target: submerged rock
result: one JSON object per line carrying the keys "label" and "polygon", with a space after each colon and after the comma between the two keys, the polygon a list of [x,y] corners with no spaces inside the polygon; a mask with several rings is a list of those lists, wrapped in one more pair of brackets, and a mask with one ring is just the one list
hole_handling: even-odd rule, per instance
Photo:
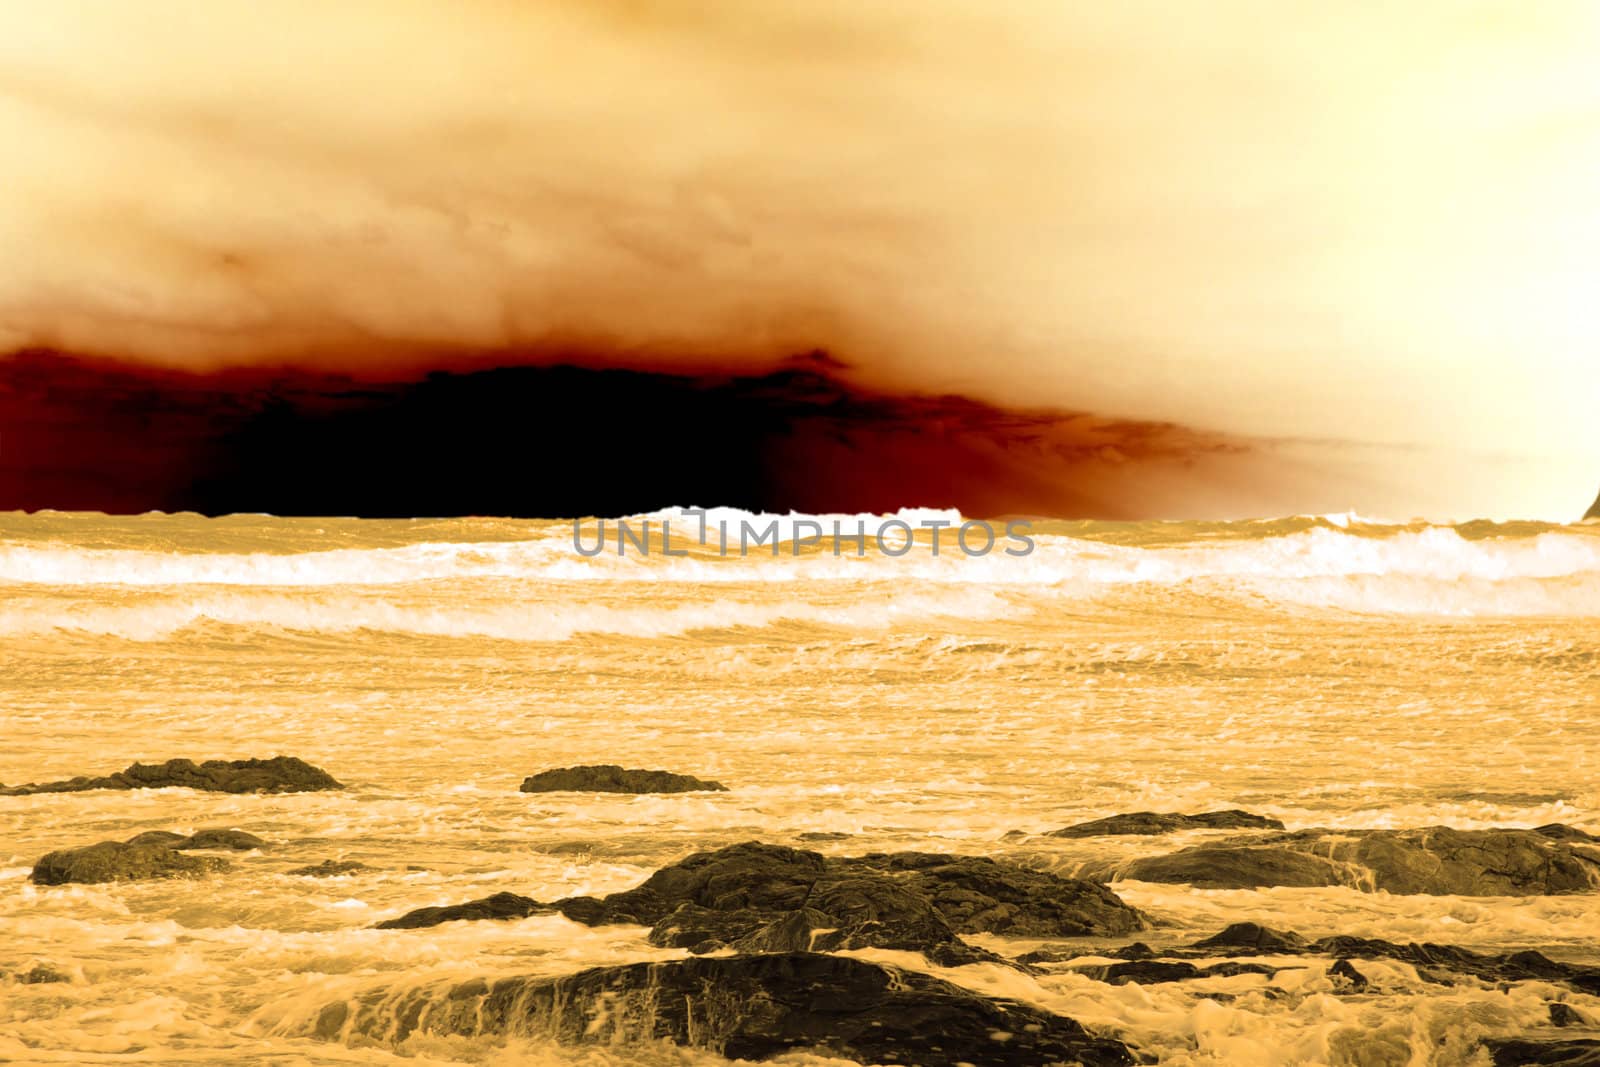
{"label": "submerged rock", "polygon": [[[69,975],[47,962],[35,962],[31,968],[14,972],[11,976],[17,983],[27,985],[68,983],[72,980]],[[0,978],[5,976],[0,971]]]}
{"label": "submerged rock", "polygon": [[1293,954],[1307,951],[1308,944],[1304,938],[1292,931],[1280,931],[1251,922],[1231,924],[1219,933],[1195,943],[1193,947],[1197,949],[1246,949],[1256,954]]}
{"label": "submerged rock", "polygon": [[993,932],[1023,937],[1114,936],[1144,928],[1145,919],[1106,887],[982,858],[920,853],[881,854],[834,860],[815,852],[752,841],[709,852],[697,853],[655,872],[640,886],[601,898],[576,897],[545,904],[509,893],[452,907],[422,909],[379,924],[385,928],[416,928],[454,919],[517,918],[553,910],[586,925],[631,924],[650,926],[652,944],[707,952],[725,948],[749,951],[890,948],[923,952],[929,959],[948,966],[1001,958],[965,943],[959,934]]}
{"label": "submerged rock", "polygon": [[762,1060],[792,1052],[809,1051],[871,1064],[913,1064],[922,1067],[1029,1067],[1071,1063],[1089,1067],[1122,1067],[1136,1062],[1127,1047],[1115,1039],[1093,1036],[1073,1020],[1013,1001],[987,998],[930,976],[846,957],[804,952],[678,960],[596,968],[557,978],[507,978],[490,983],[479,979],[444,990],[388,991],[355,1004],[331,1004],[318,1018],[318,1037],[349,1040],[355,1034],[398,1042],[415,1032],[472,1036],[544,1036],[563,1044],[623,1045],[665,1040],[735,1059]]}
{"label": "submerged rock", "polygon": [[250,833],[235,829],[206,829],[186,837],[170,831],[147,831],[139,834],[124,843],[131,845],[157,844],[176,850],[222,850],[245,851],[268,847],[268,842]]}
{"label": "submerged rock", "polygon": [[1228,961],[1202,968],[1184,961],[1142,960],[1105,964],[1096,964],[1072,968],[1075,972],[1098,981],[1114,985],[1134,984],[1146,985],[1215,977],[1231,977],[1244,973],[1272,975],[1278,968]]}
{"label": "submerged rock", "polygon": [[189,856],[162,843],[132,843],[108,841],[84,847],[57,851],[43,856],[33,868],[29,880],[40,885],[58,885],[70,883],[97,883],[164,878],[199,877],[230,867],[229,861],[216,857]]}
{"label": "submerged rock", "polygon": [[1273,930],[1250,922],[1231,925],[1220,933],[1185,946],[1170,947],[1159,954],[1166,959],[1213,958],[1220,955],[1335,956],[1335,973],[1343,973],[1344,966],[1354,971],[1353,959],[1392,959],[1412,965],[1423,979],[1452,985],[1452,976],[1464,975],[1491,982],[1537,980],[1563,982],[1581,992],[1600,996],[1600,967],[1554,961],[1536,951],[1526,950],[1501,954],[1481,953],[1460,947],[1430,943],[1400,944],[1380,939],[1335,934],[1312,942],[1293,932]]}
{"label": "submerged rock", "polygon": [[1548,1042],[1512,1039],[1485,1041],[1485,1047],[1491,1052],[1493,1067],[1600,1067],[1600,1040],[1568,1040]]}
{"label": "submerged rock", "polygon": [[548,914],[558,909],[553,906],[511,893],[506,892],[457,905],[429,907],[415,910],[399,917],[375,924],[377,929],[412,929],[434,926],[448,921],[493,919],[498,920],[525,918],[535,914]]}
{"label": "submerged rock", "polygon": [[1357,992],[1365,991],[1369,984],[1369,980],[1353,966],[1349,959],[1341,958],[1333,963],[1328,969],[1326,973],[1328,977],[1340,979],[1349,985],[1351,989]]}
{"label": "submerged rock", "polygon": [[1253,888],[1263,886],[1344,886],[1402,894],[1521,896],[1583,892],[1600,888],[1600,850],[1587,847],[1588,834],[1557,825],[1534,830],[1512,829],[1463,830],[1441,827],[1401,830],[1304,831],[1243,843],[1232,841],[1200,845],[1166,855],[1135,859],[1114,872],[1120,877],[1161,883],[1186,883],[1209,888]]}
{"label": "submerged rock", "polygon": [[1576,1025],[1587,1025],[1586,1017],[1568,1004],[1558,1001],[1549,1002],[1547,1007],[1551,1025],[1558,1028],[1563,1028]]}
{"label": "submerged rock", "polygon": [[1134,860],[1117,872],[1120,878],[1159,883],[1183,883],[1205,888],[1256,888],[1265,886],[1318,887],[1347,884],[1353,879],[1343,868],[1326,858],[1284,847],[1261,847],[1219,844],[1198,846],[1171,854]]}
{"label": "submerged rock", "polygon": [[99,790],[127,790],[149,788],[183,787],[206,791],[233,793],[283,793],[342,789],[343,785],[324,771],[296,757],[279,756],[269,759],[209,760],[199,764],[187,759],[173,759],[161,764],[132,764],[126,770],[102,777],[82,776],[56,782],[0,787],[0,795],[22,795]]}
{"label": "submerged rock", "polygon": [[291,876],[308,877],[332,877],[369,869],[368,865],[357,861],[343,861],[325,860],[317,864],[292,869],[284,873]]}
{"label": "submerged rock", "polygon": [[1284,824],[1279,820],[1234,809],[1193,814],[1142,812],[1120,814],[1071,826],[1051,832],[1044,836],[1067,838],[1122,835],[1155,835],[1191,829],[1256,829],[1285,830]]}
{"label": "submerged rock", "polygon": [[588,765],[548,770],[526,777],[519,790],[526,793],[572,791],[634,794],[673,793],[704,791],[725,792],[728,788],[721,783],[659,770],[626,769],[618,765]]}

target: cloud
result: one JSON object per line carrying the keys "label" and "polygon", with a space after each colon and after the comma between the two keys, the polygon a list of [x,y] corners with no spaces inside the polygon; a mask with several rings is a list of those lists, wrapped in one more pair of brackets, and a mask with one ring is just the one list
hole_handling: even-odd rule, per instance
{"label": "cloud", "polygon": [[1140,0],[1115,5],[908,0],[874,2],[393,0],[196,5],[190,0],[0,2],[0,239],[0,310],[0,341],[200,368],[272,362],[387,369],[600,352],[634,367],[758,367],[816,346],[843,353],[874,387],[971,394],[1003,405],[1042,404],[1258,437],[1299,435],[1448,449],[1463,441],[1547,457],[1547,475],[1486,485],[1465,457],[1444,473],[1459,511],[1552,511],[1600,462],[1584,398],[1599,388],[1592,249],[1600,240],[1600,89],[1590,74],[1600,15],[1577,2],[1294,5],[1237,0],[1199,6]]}

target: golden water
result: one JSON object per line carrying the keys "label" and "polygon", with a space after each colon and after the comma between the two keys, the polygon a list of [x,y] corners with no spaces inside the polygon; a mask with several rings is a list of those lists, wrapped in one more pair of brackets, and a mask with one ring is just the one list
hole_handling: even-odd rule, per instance
{"label": "golden water", "polygon": [[[823,851],[945,850],[1003,856],[1069,873],[1085,862],[1173,849],[1194,838],[1000,839],[1121,811],[1244,808],[1307,827],[1600,825],[1600,529],[1536,526],[1381,526],[1345,516],[1227,524],[1035,524],[1032,556],[834,556],[826,546],[796,556],[578,556],[569,523],[0,515],[0,782],[108,773],[136,760],[299,755],[350,784],[343,793],[237,797],[172,790],[0,797],[0,972],[46,959],[74,976],[70,984],[0,985],[0,1061],[23,1063],[723,1063],[714,1055],[666,1049],[566,1050],[416,1036],[402,1046],[343,1047],[309,1036],[319,1007],[364,986],[491,974],[558,973],[597,963],[671,956],[630,927],[587,929],[555,916],[383,932],[370,925],[409,909],[511,891],[543,899],[624,889],[686,852],[751,838],[794,844],[807,831],[843,833]],[[1429,986],[1400,964],[1365,963],[1379,993],[1335,997],[1316,960],[1297,970],[1139,988],[977,966],[942,972],[948,979],[1031,1000],[1118,1033],[1171,1064],[1458,1063],[1478,1037],[1537,1031],[1550,987]],[[1513,899],[1398,897],[1343,889],[1218,891],[1118,882],[1113,888],[1165,924],[1146,940],[1184,942],[1242,918],[1293,928],[1600,958],[1600,895]],[[148,830],[238,826],[276,843],[208,880],[35,888],[26,876],[41,853]],[[524,775],[585,761],[663,768],[727,782],[729,793],[644,797],[519,794]],[[361,860],[373,869],[324,881],[283,873],[328,858]],[[1599,1018],[1600,1000],[1567,997]]]}

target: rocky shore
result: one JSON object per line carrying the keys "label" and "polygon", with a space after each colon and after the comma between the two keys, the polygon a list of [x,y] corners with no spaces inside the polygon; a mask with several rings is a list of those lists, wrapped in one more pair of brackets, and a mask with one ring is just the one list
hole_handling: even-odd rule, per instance
{"label": "rocky shore", "polygon": [[[1597,1053],[1588,1031],[1600,1032],[1600,964],[1564,961],[1534,950],[1486,952],[1446,943],[1394,941],[1336,933],[1313,937],[1242,918],[1210,936],[1173,943],[1161,917],[1130,905],[1114,885],[1178,883],[1200,888],[1331,887],[1395,894],[1514,897],[1600,892],[1600,841],[1580,828],[1556,824],[1527,829],[1290,830],[1273,818],[1232,809],[1195,814],[1135,812],[1107,816],[1040,835],[1049,841],[1192,835],[1138,858],[1092,863],[1071,878],[1002,856],[905,851],[839,855],[757,840],[689,853],[621,892],[543,900],[509,891],[460,902],[419,903],[374,924],[394,938],[447,923],[513,921],[545,914],[588,927],[637,927],[643,944],[681,956],[549,975],[499,975],[441,984],[375,986],[322,1004],[311,1029],[324,1040],[399,1043],[412,1034],[544,1038],[571,1045],[662,1041],[755,1061],[802,1050],[873,1064],[1003,1067],[1072,1063],[1095,1067],[1154,1062],[1135,1035],[992,992],[996,973],[1028,982],[1061,976],[1108,986],[1166,987],[1186,982],[1222,1003],[1234,995],[1203,984],[1231,978],[1271,983],[1286,972],[1313,971],[1329,997],[1379,996],[1398,965],[1415,981],[1461,988],[1532,986],[1545,999],[1549,1027],[1572,1033],[1558,1040],[1531,1034],[1483,1040],[1478,1053],[1494,1064],[1590,1064]],[[364,877],[373,870],[357,860],[313,859],[241,828],[214,827],[186,834],[163,830],[51,852],[37,860],[29,879],[38,886],[226,876],[242,861],[298,878]],[[342,788],[328,773],[292,757],[135,765],[115,776],[10,788],[8,794],[178,786],[231,793]],[[520,791],[717,792],[727,787],[685,775],[596,765],[548,771],[524,781]],[[3,978],[16,983],[57,982],[58,969],[41,965]],[[811,834],[837,848],[848,835]]]}

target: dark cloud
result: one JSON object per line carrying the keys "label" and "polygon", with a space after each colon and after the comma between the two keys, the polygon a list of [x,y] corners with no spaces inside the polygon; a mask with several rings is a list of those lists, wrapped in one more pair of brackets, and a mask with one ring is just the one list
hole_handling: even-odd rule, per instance
{"label": "dark cloud", "polygon": [[[395,516],[478,514],[539,517],[630,514],[675,505],[723,505],[758,511],[875,512],[906,506],[958,507],[964,514],[1128,518],[1238,510],[1249,471],[1263,468],[1263,456],[1246,441],[1171,425],[1057,412],[1008,410],[970,398],[887,392],[850,383],[847,369],[820,352],[794,359],[762,373],[678,374],[602,365],[597,353],[583,353],[587,365],[493,366],[393,379],[252,368],[198,375],[31,352],[0,363],[0,418],[7,427],[0,462],[0,508]],[[1270,494],[1258,481],[1256,495],[1268,511]]]}

